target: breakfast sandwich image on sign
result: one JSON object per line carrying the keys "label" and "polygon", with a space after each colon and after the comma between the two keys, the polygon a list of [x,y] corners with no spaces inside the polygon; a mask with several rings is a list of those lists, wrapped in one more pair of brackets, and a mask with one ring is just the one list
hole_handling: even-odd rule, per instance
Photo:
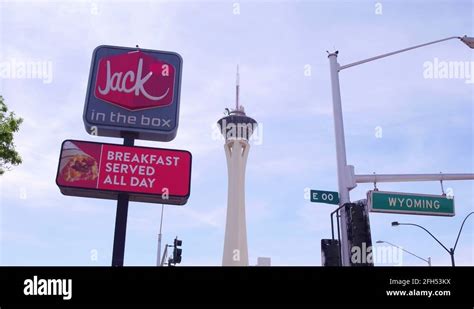
{"label": "breakfast sandwich image on sign", "polygon": [[112,199],[116,199],[119,193],[128,193],[132,201],[159,203],[181,205],[185,204],[190,194],[191,163],[192,157],[190,152],[182,150],[163,149],[146,147],[128,146],[70,140],[65,140],[62,145],[56,181],[62,193],[66,195]]}
{"label": "breakfast sandwich image on sign", "polygon": [[84,185],[86,187],[91,186],[95,186],[97,182],[99,169],[98,167],[98,163],[100,159],[98,149],[95,145],[91,145],[83,144],[81,149],[75,144],[70,141],[66,141],[63,145],[63,149],[61,155],[59,170],[61,178],[66,182],[73,183],[78,186]]}
{"label": "breakfast sandwich image on sign", "polygon": [[122,132],[134,132],[137,139],[142,139],[160,141],[170,141],[176,136],[178,125],[182,62],[181,56],[173,52],[111,46],[99,46],[94,50],[92,60],[83,118],[87,132],[93,135],[116,137],[122,137]]}

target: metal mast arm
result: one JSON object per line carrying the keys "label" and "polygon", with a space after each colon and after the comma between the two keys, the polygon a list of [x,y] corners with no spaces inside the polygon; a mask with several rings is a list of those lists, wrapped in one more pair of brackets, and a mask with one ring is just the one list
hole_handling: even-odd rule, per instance
{"label": "metal mast arm", "polygon": [[393,182],[411,182],[426,181],[465,180],[474,180],[474,173],[468,173],[446,174],[441,174],[380,174],[354,175],[356,183]]}
{"label": "metal mast arm", "polygon": [[430,45],[449,40],[454,39],[462,39],[462,37],[454,36],[447,38],[430,42],[403,49],[388,53],[373,57],[363,60],[352,63],[345,65],[339,67],[339,71],[354,66],[373,61],[390,56],[396,54],[402,53],[407,51],[419,48]]}

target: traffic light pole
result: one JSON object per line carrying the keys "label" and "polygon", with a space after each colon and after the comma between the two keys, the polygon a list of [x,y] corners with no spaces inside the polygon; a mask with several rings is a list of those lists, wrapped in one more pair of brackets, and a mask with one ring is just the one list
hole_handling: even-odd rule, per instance
{"label": "traffic light pole", "polygon": [[[339,65],[337,61],[337,56],[338,52],[337,51],[328,55],[330,66],[332,91],[333,107],[334,125],[336,146],[337,166],[339,201],[339,206],[341,207],[345,204],[350,202],[350,198],[347,177],[348,166],[347,165],[345,143],[343,117],[341,103],[341,98],[339,80]],[[347,228],[347,214],[345,209],[341,208],[340,214],[341,226],[341,254],[342,266],[350,266],[349,254]]]}
{"label": "traffic light pole", "polygon": [[158,241],[157,256],[157,266],[162,266],[161,261],[161,252],[162,234],[162,228],[163,218],[164,204],[162,204],[161,215],[160,225],[158,237]]}
{"label": "traffic light pole", "polygon": [[[408,51],[454,39],[459,39],[469,47],[474,49],[474,39],[469,37],[452,36],[450,37],[418,45],[395,51],[348,64],[341,66],[337,61],[338,51],[328,54],[330,66],[330,71],[332,92],[333,110],[336,150],[337,164],[338,186],[340,200],[339,207],[350,202],[350,190],[357,186],[357,176],[360,183],[368,175],[354,175],[354,167],[347,165],[344,130],[339,79],[339,72],[344,69]],[[341,236],[342,266],[350,266],[350,250],[348,242],[347,227],[347,217],[346,210],[342,208],[341,215]],[[396,182],[403,181],[420,181],[418,180],[402,180],[409,179],[409,175],[398,175],[398,177],[392,177],[390,181]],[[443,174],[442,176],[444,180],[448,180],[447,175]],[[377,183],[381,180],[377,176]],[[459,179],[450,178],[454,181]]]}
{"label": "traffic light pole", "polygon": [[171,245],[167,244],[166,243],[163,255],[159,266],[163,266],[165,262],[165,260],[167,256],[168,247],[171,247]]}

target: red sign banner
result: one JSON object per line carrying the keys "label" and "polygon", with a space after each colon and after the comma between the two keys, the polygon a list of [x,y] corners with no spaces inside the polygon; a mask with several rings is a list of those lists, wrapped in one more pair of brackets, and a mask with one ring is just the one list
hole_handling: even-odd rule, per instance
{"label": "red sign banner", "polygon": [[66,195],[112,199],[116,199],[119,193],[128,193],[131,201],[184,205],[190,194],[190,186],[192,155],[189,151],[131,146],[71,140],[65,140],[62,145],[56,181],[62,193]]}

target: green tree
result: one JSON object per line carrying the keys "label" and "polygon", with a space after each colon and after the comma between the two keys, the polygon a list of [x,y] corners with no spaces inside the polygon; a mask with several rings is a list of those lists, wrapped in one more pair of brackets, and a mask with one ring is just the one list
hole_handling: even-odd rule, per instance
{"label": "green tree", "polygon": [[8,108],[4,102],[3,96],[0,96],[0,175],[11,168],[11,166],[18,165],[22,163],[21,157],[15,149],[15,146],[13,142],[13,134],[18,131],[23,119],[15,116],[14,112],[8,112]]}

